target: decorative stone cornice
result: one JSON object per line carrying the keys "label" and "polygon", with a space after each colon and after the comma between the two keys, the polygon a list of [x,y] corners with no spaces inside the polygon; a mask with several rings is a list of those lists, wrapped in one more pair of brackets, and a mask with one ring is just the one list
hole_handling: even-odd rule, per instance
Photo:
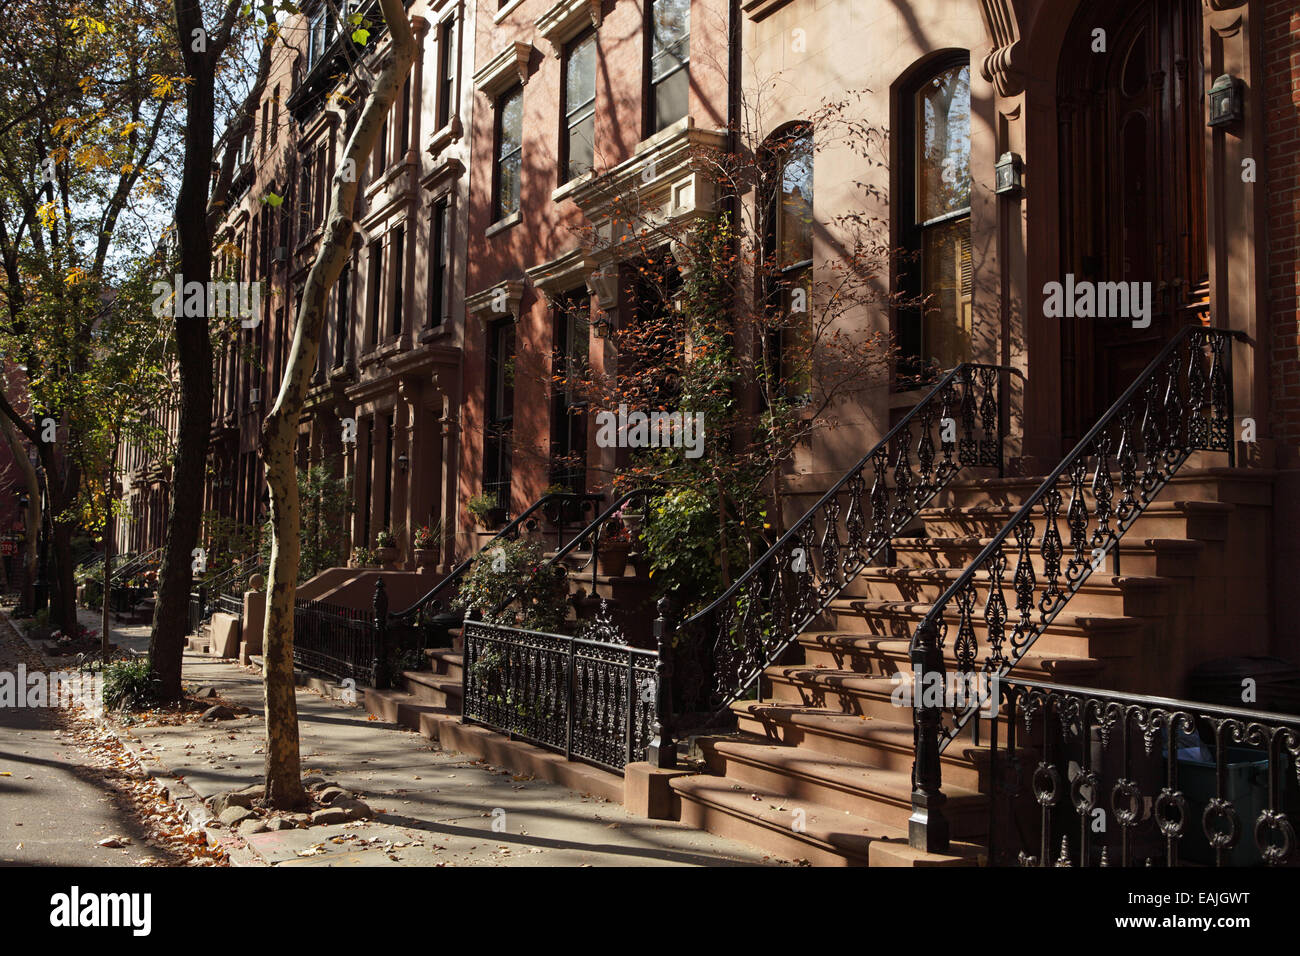
{"label": "decorative stone cornice", "polygon": [[982,61],[980,71],[985,80],[993,83],[998,96],[1008,97],[1017,95],[1024,91],[1023,58],[1019,20],[1013,0],[980,0],[980,8],[993,45],[991,52]]}
{"label": "decorative stone cornice", "polygon": [[560,59],[563,55],[564,45],[588,26],[599,28],[602,22],[602,0],[558,0],[534,22],[539,35],[552,45],[555,57]]}
{"label": "decorative stone cornice", "polygon": [[494,98],[509,89],[517,79],[520,84],[527,84],[529,62],[534,48],[531,43],[524,41],[514,41],[474,74],[473,80],[475,88],[489,98]]}
{"label": "decorative stone cornice", "polygon": [[468,313],[484,324],[494,319],[511,318],[518,319],[524,288],[524,279],[511,279],[499,283],[466,298],[466,308]]}
{"label": "decorative stone cornice", "polygon": [[725,149],[727,138],[723,131],[697,129],[689,117],[640,143],[634,156],[599,174],[590,173],[562,189],[577,205],[594,229],[589,257],[598,263],[619,257],[617,247],[636,234],[714,211],[718,186],[697,161],[702,152]]}
{"label": "decorative stone cornice", "polygon": [[748,18],[756,22],[761,21],[791,1],[789,0],[744,0],[742,7],[743,11]]}
{"label": "decorative stone cornice", "polygon": [[551,299],[585,283],[588,274],[595,267],[587,258],[586,250],[577,248],[556,258],[525,270],[527,277],[537,289]]}

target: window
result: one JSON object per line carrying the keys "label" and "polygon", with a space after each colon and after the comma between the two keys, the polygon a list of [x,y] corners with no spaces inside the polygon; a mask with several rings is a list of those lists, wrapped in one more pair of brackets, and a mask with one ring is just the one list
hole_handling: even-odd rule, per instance
{"label": "window", "polygon": [[584,293],[557,298],[554,309],[554,350],[552,376],[556,384],[553,390],[552,402],[550,482],[580,493],[586,491],[587,422],[585,397],[574,387],[576,379],[587,365],[589,341],[590,299]]}
{"label": "window", "polygon": [[303,240],[312,232],[312,194],[313,190],[312,157],[308,155],[302,158],[299,177],[298,200],[298,223],[299,241]]}
{"label": "window", "polygon": [[269,116],[269,110],[270,106],[269,101],[264,101],[262,105],[261,130],[260,133],[260,152],[264,155],[266,151],[270,123]]}
{"label": "window", "polygon": [[308,70],[312,69],[323,55],[326,47],[327,21],[327,9],[323,7],[311,18],[309,28],[307,66]]}
{"label": "window", "polygon": [[389,130],[389,122],[386,118],[374,147],[373,171],[372,179],[378,180],[387,168],[387,145]]}
{"label": "window", "polygon": [[442,325],[447,312],[446,301],[446,293],[450,272],[449,200],[445,197],[434,203],[430,228],[431,250],[430,289],[428,326],[432,328]]}
{"label": "window", "polygon": [[277,84],[274,90],[272,101],[272,105],[271,128],[270,135],[272,146],[277,142],[278,134],[279,113],[280,99],[280,86]]}
{"label": "window", "polygon": [[522,86],[517,86],[498,100],[496,115],[496,162],[494,180],[494,206],[496,220],[504,219],[519,211],[522,150]]}
{"label": "window", "polygon": [[690,20],[690,0],[650,0],[650,13],[646,104],[647,108],[647,135],[659,132],[687,115],[689,88]]}
{"label": "window", "polygon": [[349,334],[349,297],[350,267],[345,266],[341,274],[336,291],[335,308],[335,322],[334,367],[344,367],[346,360],[346,347]]}
{"label": "window", "polygon": [[327,187],[328,161],[326,144],[322,144],[317,150],[314,165],[314,196],[312,202],[312,222],[314,228],[322,223],[326,209],[327,197],[326,191]]}
{"label": "window", "polygon": [[400,103],[401,115],[399,121],[399,138],[397,146],[395,160],[399,162],[404,161],[405,155],[409,147],[410,139],[411,91],[411,81],[409,73],[402,89]]}
{"label": "window", "polygon": [[770,343],[771,371],[779,377],[780,389],[788,394],[806,394],[809,388],[811,357],[808,351],[812,329],[811,282],[813,251],[813,188],[814,156],[812,135],[806,126],[797,126],[770,141],[770,186],[768,191],[765,238],[768,262],[768,300],[775,313]]}
{"label": "window", "polygon": [[438,80],[436,110],[436,129],[442,129],[449,123],[454,112],[454,107],[456,63],[456,21],[454,17],[443,21],[438,27]]}
{"label": "window", "polygon": [[404,226],[396,226],[392,241],[393,259],[393,293],[390,305],[391,321],[391,331],[393,335],[400,335],[402,330],[404,263]]}
{"label": "window", "polygon": [[564,128],[561,136],[560,177],[562,184],[592,169],[594,158],[594,128],[597,48],[595,31],[589,31],[572,42],[566,50],[563,64]]}
{"label": "window", "polygon": [[383,275],[383,248],[382,241],[378,240],[371,243],[369,250],[369,326],[368,335],[370,344],[375,345],[379,342],[381,307],[381,294]]}
{"label": "window", "polygon": [[487,398],[485,437],[484,493],[494,498],[498,508],[508,509],[510,505],[511,461],[511,431],[513,416],[513,384],[515,337],[514,323],[511,318],[493,323],[488,327]]}
{"label": "window", "polygon": [[900,313],[899,339],[904,358],[901,370],[906,378],[923,374],[926,368],[950,368],[969,358],[972,324],[972,280],[970,226],[970,65],[965,60],[949,61],[912,88],[904,104],[905,146],[908,168],[904,183],[903,245],[908,254],[900,288],[924,304]]}
{"label": "window", "polygon": [[395,422],[395,413],[391,412],[387,415],[385,423],[384,457],[384,473],[382,493],[384,499],[382,528],[387,529],[392,529],[392,489],[394,454]]}

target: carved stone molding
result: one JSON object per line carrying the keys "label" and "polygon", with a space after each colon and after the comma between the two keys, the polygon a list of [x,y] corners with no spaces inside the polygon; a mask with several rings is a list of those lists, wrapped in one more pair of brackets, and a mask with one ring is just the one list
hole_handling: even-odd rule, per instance
{"label": "carved stone molding", "polygon": [[534,48],[528,41],[514,41],[478,71],[474,74],[473,81],[476,89],[490,98],[494,98],[511,87],[517,79],[520,84],[527,84],[529,61]]}
{"label": "carved stone molding", "polygon": [[469,314],[485,324],[493,319],[504,318],[518,319],[524,288],[524,282],[521,278],[504,281],[466,298],[466,307]]}
{"label": "carved stone molding", "polygon": [[539,35],[552,45],[555,58],[563,57],[564,45],[588,26],[599,28],[603,17],[602,10],[603,0],[559,0],[534,22]]}
{"label": "carved stone molding", "polygon": [[985,80],[993,83],[997,94],[1004,97],[1015,96],[1024,91],[1023,56],[1019,19],[1012,0],[980,0],[981,12],[994,46],[981,63],[980,71]]}

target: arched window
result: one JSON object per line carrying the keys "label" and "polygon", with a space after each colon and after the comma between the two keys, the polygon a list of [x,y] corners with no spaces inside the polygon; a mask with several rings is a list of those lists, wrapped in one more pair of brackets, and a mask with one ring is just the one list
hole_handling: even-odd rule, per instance
{"label": "arched window", "polygon": [[807,392],[812,357],[807,350],[811,340],[814,152],[812,130],[805,124],[796,124],[769,139],[766,165],[769,171],[766,192],[766,268],[769,306],[773,309],[773,333],[769,339],[773,357],[772,370],[779,376],[782,390],[793,395]]}
{"label": "arched window", "polygon": [[948,369],[970,357],[972,319],[972,283],[970,213],[970,69],[967,55],[943,60],[907,88],[902,102],[903,162],[901,181],[902,242],[905,252],[901,289],[911,299],[923,303],[900,310],[898,336],[903,358],[903,376],[920,376],[928,368]]}

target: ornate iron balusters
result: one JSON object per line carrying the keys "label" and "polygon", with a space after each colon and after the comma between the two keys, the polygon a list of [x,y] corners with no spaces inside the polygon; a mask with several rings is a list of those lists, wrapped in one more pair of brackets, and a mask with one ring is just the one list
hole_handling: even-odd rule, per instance
{"label": "ornate iron balusters", "polygon": [[[913,639],[914,651],[928,638],[940,645],[948,605],[956,601],[957,635],[953,652],[960,671],[980,670],[1001,676],[1015,665],[1102,563],[1100,557],[1115,550],[1117,574],[1119,540],[1194,450],[1231,450],[1231,333],[1198,327],[1185,329],[1154,359],[932,607]],[[993,386],[982,369],[965,377],[967,388],[957,401],[965,434],[958,443],[962,463],[990,461],[993,448],[976,435],[976,415],[986,437],[1000,417],[996,405],[987,405]],[[922,715],[922,708],[915,708],[916,735],[940,732],[939,753],[956,737],[973,717],[975,708],[964,703],[952,711],[952,729],[944,728],[943,715]],[[1014,538],[1017,557],[1011,584],[1018,614],[1007,649],[1008,600],[1005,596],[1009,538]],[[1038,549],[1044,566],[1041,582],[1032,567],[1035,522],[1041,522],[1042,534]],[[974,631],[973,612],[979,589],[983,588],[984,637]],[[1069,531],[1068,555],[1060,527],[1064,483],[1071,497],[1063,520]],[[946,411],[953,397],[946,390],[940,398]],[[1039,859],[1047,859],[1046,847],[1040,847]],[[1112,471],[1118,467],[1119,487]]]}

